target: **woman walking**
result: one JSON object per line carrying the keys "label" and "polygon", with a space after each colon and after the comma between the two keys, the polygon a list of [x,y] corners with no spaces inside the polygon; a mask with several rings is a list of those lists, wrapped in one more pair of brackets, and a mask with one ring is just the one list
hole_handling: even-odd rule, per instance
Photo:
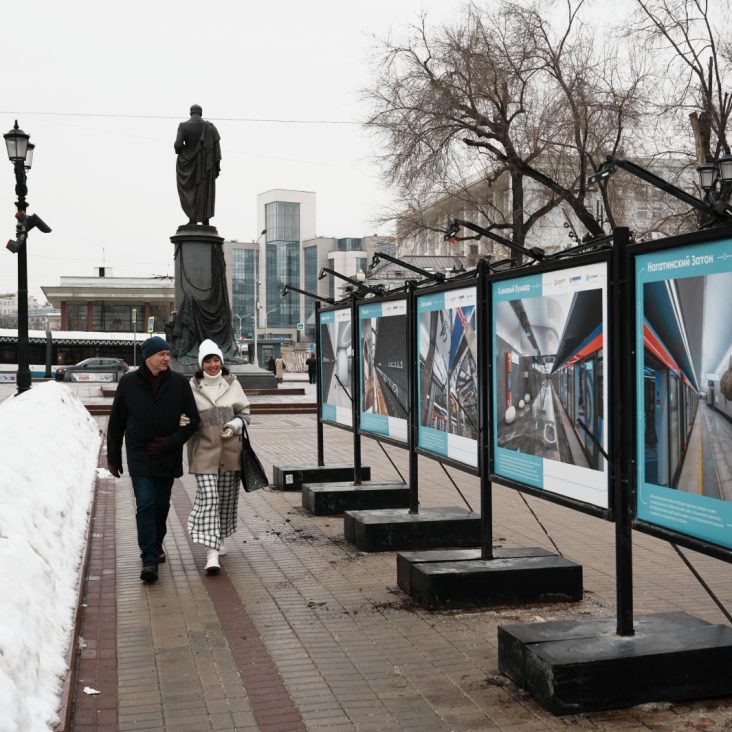
{"label": "woman walking", "polygon": [[277,380],[277,383],[280,384],[283,382],[284,372],[286,368],[284,360],[280,354],[275,360],[274,364],[275,368],[274,372]]}
{"label": "woman walking", "polygon": [[223,540],[236,532],[241,444],[235,436],[242,433],[243,424],[249,424],[249,402],[240,384],[224,365],[222,350],[212,340],[206,339],[200,344],[198,361],[201,368],[190,381],[201,420],[199,427],[187,444],[189,472],[195,474],[197,485],[195,501],[186,526],[193,542],[208,546],[205,570],[207,574],[216,574],[220,568],[219,557],[228,553]]}

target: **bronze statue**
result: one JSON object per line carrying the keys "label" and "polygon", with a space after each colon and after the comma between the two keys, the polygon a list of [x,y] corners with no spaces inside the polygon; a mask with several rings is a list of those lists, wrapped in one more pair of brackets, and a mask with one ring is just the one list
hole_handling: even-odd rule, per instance
{"label": "bronze statue", "polygon": [[202,109],[198,104],[190,107],[190,119],[179,124],[174,148],[177,154],[176,173],[178,192],[182,208],[189,219],[189,224],[194,225],[198,222],[208,225],[209,219],[213,217],[215,204],[215,181],[219,174],[221,157],[219,133],[214,125],[202,118]]}

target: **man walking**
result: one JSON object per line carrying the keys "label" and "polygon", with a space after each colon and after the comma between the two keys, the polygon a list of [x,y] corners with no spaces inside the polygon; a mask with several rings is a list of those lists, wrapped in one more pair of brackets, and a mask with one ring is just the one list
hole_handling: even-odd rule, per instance
{"label": "man walking", "polygon": [[316,384],[317,362],[317,358],[315,353],[311,351],[305,361],[306,366],[309,379],[309,384]]}
{"label": "man walking", "polygon": [[110,472],[118,479],[122,473],[122,442],[124,437],[128,469],[135,494],[137,535],[142,559],[141,580],[152,583],[158,579],[158,563],[166,561],[163,546],[173,480],[183,474],[182,447],[197,429],[200,419],[188,380],[184,376],[169,369],[170,347],[161,337],[153,336],[142,343],[143,363],[140,368],[121,377],[116,392],[108,425],[107,440],[107,461]]}

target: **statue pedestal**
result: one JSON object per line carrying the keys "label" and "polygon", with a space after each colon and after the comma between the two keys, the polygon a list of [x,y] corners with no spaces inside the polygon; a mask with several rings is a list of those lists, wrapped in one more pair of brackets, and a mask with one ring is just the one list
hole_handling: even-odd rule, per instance
{"label": "statue pedestal", "polygon": [[[214,283],[213,261],[217,248],[222,254],[223,237],[219,236],[215,227],[208,225],[184,225],[177,228],[177,233],[169,238],[175,246],[174,258],[175,270],[175,309],[179,311],[186,295],[191,296],[200,302],[209,296],[213,286],[218,283]],[[226,293],[225,278],[222,284]]]}
{"label": "statue pedestal", "polygon": [[226,273],[223,252],[223,239],[213,226],[187,224],[179,227],[175,235],[170,237],[175,247],[174,259],[175,267],[175,314],[172,322],[166,329],[166,335],[172,348],[174,359],[170,367],[191,377],[198,369],[198,347],[204,339],[211,339],[222,349],[225,364],[241,383],[244,389],[276,388],[276,379],[270,371],[246,363],[238,354],[232,322],[231,310],[226,283]]}
{"label": "statue pedestal", "polygon": [[198,345],[205,339],[211,339],[220,347],[227,365],[242,363],[237,353],[226,281],[226,275],[223,251],[223,238],[219,236],[215,227],[206,225],[184,225],[179,227],[175,235],[170,237],[175,247],[174,257],[175,271],[175,313],[173,321],[166,330],[176,361],[181,365],[191,364],[197,368]]}

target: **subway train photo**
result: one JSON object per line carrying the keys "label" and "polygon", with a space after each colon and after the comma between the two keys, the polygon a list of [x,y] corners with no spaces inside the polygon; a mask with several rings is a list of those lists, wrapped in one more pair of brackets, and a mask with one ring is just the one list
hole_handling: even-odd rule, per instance
{"label": "subway train photo", "polygon": [[606,450],[604,381],[603,290],[589,289],[573,293],[558,293],[547,296],[501,301],[496,306],[496,413],[498,434],[498,447],[550,460],[596,470],[603,468]]}
{"label": "subway train photo", "polygon": [[732,304],[732,274],[723,274],[648,282],[643,287],[643,409],[642,441],[646,483],[728,501],[732,498],[732,322],[730,315]]}

